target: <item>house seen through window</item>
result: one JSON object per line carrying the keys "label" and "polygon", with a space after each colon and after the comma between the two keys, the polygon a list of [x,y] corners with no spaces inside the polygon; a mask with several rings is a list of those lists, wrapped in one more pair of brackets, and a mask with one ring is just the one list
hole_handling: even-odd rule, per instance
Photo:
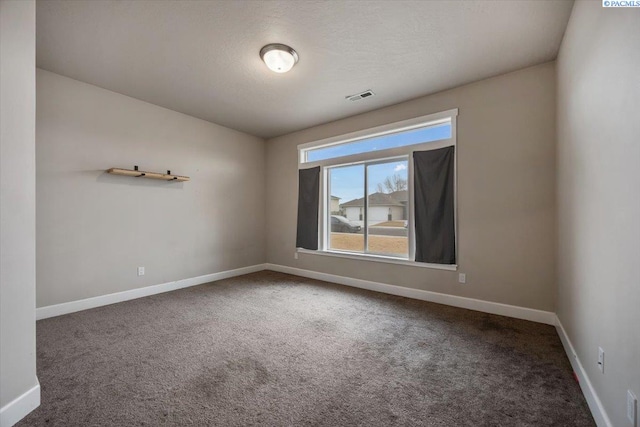
{"label": "house seen through window", "polygon": [[[388,161],[346,166],[339,166],[328,168],[328,176],[331,201],[338,200],[331,208],[331,224],[327,248],[334,250],[397,256],[406,258],[409,252],[408,235],[408,164],[406,156]],[[367,188],[364,187],[366,173]],[[367,195],[367,202],[365,205],[365,190]]]}

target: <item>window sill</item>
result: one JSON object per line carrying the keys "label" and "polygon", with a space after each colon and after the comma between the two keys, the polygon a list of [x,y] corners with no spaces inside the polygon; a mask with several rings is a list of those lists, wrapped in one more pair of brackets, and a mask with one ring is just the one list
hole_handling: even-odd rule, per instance
{"label": "window sill", "polygon": [[414,267],[436,269],[440,270],[455,271],[457,270],[457,265],[447,265],[424,263],[384,256],[367,254],[352,254],[333,251],[311,250],[299,248],[295,249],[299,253],[332,257],[350,259],[362,261],[376,262],[403,265]]}

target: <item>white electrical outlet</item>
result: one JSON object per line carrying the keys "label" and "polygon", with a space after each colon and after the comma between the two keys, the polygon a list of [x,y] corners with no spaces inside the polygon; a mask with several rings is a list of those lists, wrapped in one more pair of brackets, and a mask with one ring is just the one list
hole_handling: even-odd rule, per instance
{"label": "white electrical outlet", "polygon": [[459,273],[459,283],[464,284],[466,283],[466,274],[464,273]]}
{"label": "white electrical outlet", "polygon": [[296,252],[294,252],[294,259],[298,259],[298,253]]}
{"label": "white electrical outlet", "polygon": [[600,346],[598,349],[598,366],[601,372],[604,373],[604,366],[605,360],[604,355],[604,351]]}
{"label": "white electrical outlet", "polygon": [[627,416],[633,427],[636,427],[637,423],[638,411],[638,405],[637,398],[631,390],[628,390],[627,397]]}
{"label": "white electrical outlet", "polygon": [[137,271],[138,275],[138,276],[142,276],[145,275],[145,267],[138,267]]}

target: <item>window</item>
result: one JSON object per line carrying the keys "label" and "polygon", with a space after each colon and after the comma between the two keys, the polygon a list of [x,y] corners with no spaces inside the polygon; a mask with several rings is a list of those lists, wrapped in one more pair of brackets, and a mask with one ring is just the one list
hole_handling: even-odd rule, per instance
{"label": "window", "polygon": [[417,144],[451,138],[451,122],[447,121],[443,123],[437,123],[411,130],[387,134],[375,137],[371,137],[350,142],[345,142],[334,145],[322,146],[315,149],[310,149],[305,151],[305,161],[312,162],[340,157],[346,155],[385,150],[391,148],[404,147]]}
{"label": "window", "polygon": [[427,151],[456,145],[455,124],[457,109],[409,120],[364,131],[299,146],[299,168],[320,167],[320,185],[318,253],[392,262],[414,262],[416,253],[416,236],[414,212],[414,169],[413,153]]}
{"label": "window", "polygon": [[392,256],[406,258],[408,257],[407,207],[408,199],[407,185],[408,181],[407,168],[408,161],[406,156],[395,159],[364,163],[355,165],[326,167],[329,199],[340,199],[338,214],[331,212],[331,226],[327,231],[327,248],[331,250]]}

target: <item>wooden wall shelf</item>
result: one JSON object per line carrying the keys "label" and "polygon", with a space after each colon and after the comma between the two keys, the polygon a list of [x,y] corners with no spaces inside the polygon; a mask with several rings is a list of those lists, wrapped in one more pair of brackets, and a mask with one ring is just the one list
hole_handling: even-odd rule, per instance
{"label": "wooden wall shelf", "polygon": [[117,168],[111,168],[107,170],[107,173],[118,175],[129,176],[139,178],[143,177],[144,178],[156,179],[168,181],[175,181],[179,182],[190,181],[190,178],[186,176],[174,175],[170,174],[169,169],[166,174],[156,172],[140,171],[136,165],[133,170]]}

